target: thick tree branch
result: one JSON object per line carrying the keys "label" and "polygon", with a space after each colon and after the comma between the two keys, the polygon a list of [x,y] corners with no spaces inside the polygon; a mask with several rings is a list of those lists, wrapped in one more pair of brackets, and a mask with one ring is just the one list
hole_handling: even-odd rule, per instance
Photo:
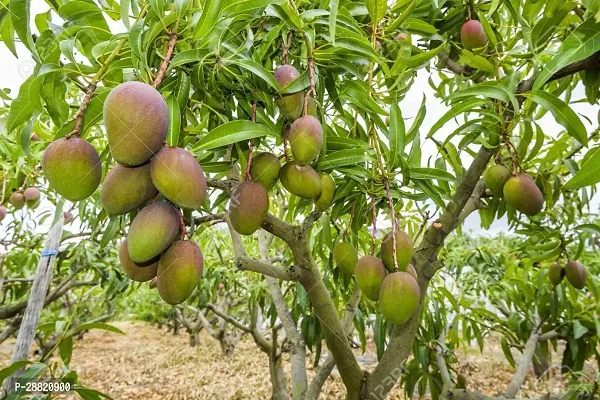
{"label": "thick tree branch", "polygon": [[454,387],[454,385],[446,362],[444,350],[442,346],[445,342],[446,335],[448,327],[446,327],[442,332],[439,337],[434,349],[436,360],[445,389],[450,389]]}
{"label": "thick tree branch", "polygon": [[511,380],[511,381],[504,394],[507,399],[511,399],[515,398],[527,376],[535,351],[540,336],[539,333],[540,324],[538,324],[532,332],[525,346],[522,359],[519,363],[516,371]]}
{"label": "thick tree branch", "polygon": [[481,196],[485,193],[486,187],[483,179],[480,179],[474,189],[472,194],[459,216],[459,222],[462,222],[473,212],[486,207],[487,206],[481,202]]}
{"label": "thick tree branch", "polygon": [[[306,350],[304,341],[302,336],[298,330],[290,311],[285,301],[281,288],[278,283],[273,277],[265,276],[265,280],[268,286],[268,289],[287,337],[291,345],[290,353],[290,358],[292,373],[291,381],[292,387],[292,399],[304,399],[308,385],[306,373]],[[268,248],[273,236],[268,237],[266,232],[260,231],[258,238],[260,257],[264,260],[269,259]]]}
{"label": "thick tree branch", "polygon": [[251,328],[243,324],[236,319],[222,311],[217,307],[211,303],[206,303],[205,308],[211,311],[219,317],[231,324],[237,328],[245,332],[251,333]]}
{"label": "thick tree branch", "polygon": [[[310,383],[307,391],[306,400],[317,400],[324,384],[335,366],[335,361],[332,354],[330,352],[324,361],[319,365],[315,376]],[[357,284],[355,285],[351,296],[346,306],[342,320],[342,325],[344,330],[348,336],[352,334],[353,328],[353,323],[356,307],[357,307],[361,297],[361,291]]]}
{"label": "thick tree branch", "polygon": [[257,272],[267,276],[282,280],[291,281],[296,281],[302,279],[302,277],[306,275],[306,272],[301,269],[291,266],[286,269],[266,262],[244,256],[236,258],[236,267],[241,270]]}

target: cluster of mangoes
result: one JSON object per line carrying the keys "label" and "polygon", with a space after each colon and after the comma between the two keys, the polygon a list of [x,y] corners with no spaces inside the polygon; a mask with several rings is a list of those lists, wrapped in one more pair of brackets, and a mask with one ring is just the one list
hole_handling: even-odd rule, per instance
{"label": "cluster of mangoes", "polygon": [[544,202],[544,198],[542,193],[531,176],[525,173],[521,173],[514,175],[503,165],[497,164],[488,168],[484,173],[483,178],[486,185],[493,195],[500,198],[504,197],[507,203],[517,210],[529,216],[537,215],[543,208]]}
{"label": "cluster of mangoes", "polygon": [[[100,193],[100,201],[109,216],[119,216],[141,209],[132,220],[126,239],[121,245],[119,252],[120,260],[126,273],[131,279],[142,282],[156,278],[156,285],[161,298],[169,304],[179,304],[187,299],[201,278],[203,266],[203,257],[200,249],[194,242],[183,240],[185,229],[181,212],[178,208],[195,210],[200,208],[206,196],[206,181],[202,168],[192,154],[181,148],[165,146],[165,141],[169,116],[167,105],[162,95],[152,86],[139,82],[127,82],[119,85],[110,92],[104,104],[104,123],[112,156],[117,163],[106,175]],[[100,158],[95,148],[85,140],[75,136],[56,140],[45,151],[42,158],[42,166],[51,187],[65,198],[74,201],[85,199],[96,190],[101,180],[102,170]]]}
{"label": "cluster of mangoes", "polygon": [[[38,206],[40,202],[41,194],[39,189],[35,187],[29,187],[22,191],[21,190],[13,192],[9,198],[8,202],[10,203],[15,210],[21,210],[26,204],[29,209],[34,209]],[[0,205],[0,222],[6,217],[7,213],[7,209],[4,205]]]}
{"label": "cluster of mangoes", "polygon": [[569,261],[564,267],[558,263],[551,264],[548,270],[548,277],[552,285],[556,286],[560,284],[566,276],[569,283],[576,289],[582,289],[586,286],[587,274],[585,267],[578,261]]}
{"label": "cluster of mangoes", "polygon": [[413,243],[408,234],[402,230],[396,229],[396,261],[398,269],[395,271],[392,232],[387,233],[381,243],[380,258],[373,255],[365,255],[359,259],[356,249],[348,242],[338,242],[332,251],[335,264],[345,272],[354,275],[356,283],[368,299],[378,302],[380,311],[387,321],[399,325],[407,322],[417,309],[420,299],[420,290],[417,281],[417,274],[413,266],[410,262],[413,254]]}
{"label": "cluster of mangoes", "polygon": [[[302,116],[306,92],[300,91],[295,93],[285,94],[277,98],[276,102],[282,115],[291,125],[287,133],[293,158],[282,166],[278,157],[272,153],[264,152],[257,154],[252,160],[250,170],[250,180],[239,184],[231,195],[229,207],[230,222],[237,232],[244,235],[251,235],[259,228],[269,209],[269,200],[268,193],[279,180],[287,191],[301,198],[313,200],[316,208],[320,211],[327,211],[333,200],[335,189],[335,182],[329,174],[315,171],[310,164],[317,158],[321,151],[323,142],[323,129],[316,115],[316,105],[311,96],[307,100],[307,115]],[[300,76],[298,69],[286,63],[275,70],[274,76],[280,88],[284,88]]]}

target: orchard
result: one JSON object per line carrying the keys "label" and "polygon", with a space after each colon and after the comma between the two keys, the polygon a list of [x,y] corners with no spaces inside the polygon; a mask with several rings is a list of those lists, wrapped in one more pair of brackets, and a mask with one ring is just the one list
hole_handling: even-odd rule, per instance
{"label": "orchard", "polygon": [[[48,381],[70,383],[72,394],[84,399],[121,398],[120,394],[86,386],[71,361],[90,330],[123,333],[113,322],[130,317],[133,309],[149,324],[187,330],[196,352],[202,331],[218,342],[224,358],[231,357],[241,339],[253,342],[269,366],[272,399],[314,400],[325,397],[322,390],[335,367],[345,390],[330,398],[383,399],[392,396],[456,400],[499,400],[521,398],[528,381],[542,382],[555,372],[563,383],[559,392],[536,385],[533,398],[594,400],[600,396],[599,205],[596,187],[600,180],[600,2],[593,0],[563,1],[511,0],[150,0],[49,0],[2,0],[0,31],[5,57],[32,59],[32,70],[15,91],[2,90],[0,158],[0,344],[10,345],[12,357],[0,365],[5,398],[58,398],[52,390],[35,394],[15,389],[17,383]],[[477,391],[462,372],[459,350],[474,347],[487,358],[490,340],[498,340],[513,377],[496,394]],[[371,347],[377,362],[368,366],[359,361]]]}

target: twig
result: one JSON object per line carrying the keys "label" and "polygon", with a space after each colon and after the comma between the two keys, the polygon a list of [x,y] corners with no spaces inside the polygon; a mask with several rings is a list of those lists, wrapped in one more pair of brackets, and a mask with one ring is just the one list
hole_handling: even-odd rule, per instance
{"label": "twig", "polygon": [[392,221],[392,246],[393,252],[394,272],[398,272],[398,266],[396,250],[397,250],[396,229],[396,220],[394,208],[389,183],[387,177],[384,177],[383,179],[387,194],[388,203],[390,210]]}
{"label": "twig", "polygon": [[308,63],[309,81],[310,86],[309,91],[305,94],[303,106],[303,114],[304,116],[308,115],[308,100],[310,96],[316,97],[316,92],[314,78],[314,59],[311,54],[308,59]]}
{"label": "twig", "polygon": [[[249,151],[248,160],[246,165],[246,169],[244,179],[247,180],[251,180],[251,175],[250,171],[253,157],[254,143],[253,139],[250,139],[249,144]],[[252,114],[251,118],[252,122],[256,122],[256,108],[257,104],[255,99],[252,102]]]}
{"label": "twig", "polygon": [[128,39],[123,37],[119,41],[104,63],[94,76],[88,85],[86,90],[86,94],[75,116],[75,126],[73,130],[66,135],[66,138],[74,137],[79,137],[82,129],[85,112],[93,97],[98,83],[102,78],[106,72],[111,62],[116,58]]}
{"label": "twig", "polygon": [[372,257],[375,253],[375,245],[377,229],[376,224],[376,215],[375,200],[375,196],[372,196],[371,201],[372,224],[372,236],[371,253]]}
{"label": "twig", "polygon": [[155,88],[159,86],[162,82],[165,76],[170,61],[173,54],[174,50],[177,40],[177,24],[174,31],[170,34],[170,38],[167,50],[163,62],[162,62],[157,75],[152,85]]}
{"label": "twig", "polygon": [[4,202],[5,198],[5,193],[7,178],[7,171],[3,170],[2,189],[2,191],[0,200],[0,204],[1,206]]}
{"label": "twig", "polygon": [[292,30],[288,30],[287,43],[284,43],[284,45],[282,51],[282,64],[288,64],[288,54],[291,43],[293,36],[293,32]]}

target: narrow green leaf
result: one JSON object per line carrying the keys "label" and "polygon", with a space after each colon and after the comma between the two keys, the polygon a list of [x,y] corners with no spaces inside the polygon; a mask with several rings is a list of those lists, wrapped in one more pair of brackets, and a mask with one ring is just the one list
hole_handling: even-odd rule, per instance
{"label": "narrow green leaf", "polygon": [[600,181],[600,147],[595,147],[587,153],[592,153],[592,156],[587,159],[581,167],[577,174],[564,185],[562,189],[565,190],[573,190],[596,184]]}
{"label": "narrow green leaf", "polygon": [[18,37],[25,46],[34,53],[36,52],[30,29],[30,6],[31,0],[10,0],[9,5],[9,11],[13,26]]}
{"label": "narrow green leaf", "polygon": [[386,12],[387,6],[387,0],[367,0],[365,1],[368,11],[371,18],[371,24],[375,26],[382,19]]}
{"label": "narrow green leaf", "polygon": [[333,169],[341,166],[350,165],[361,163],[373,159],[370,155],[372,150],[362,148],[358,149],[349,149],[332,152],[328,154],[319,160],[319,169]]}
{"label": "narrow green leaf", "polygon": [[181,114],[179,106],[177,97],[171,94],[166,100],[168,108],[169,114],[169,120],[167,134],[167,141],[168,145],[174,147],[178,145],[179,139],[179,135],[181,128]]}
{"label": "narrow green leaf", "polygon": [[104,330],[125,335],[126,335],[123,331],[116,327],[112,325],[104,323],[84,323],[77,327],[74,331],[74,333],[80,332],[81,331],[95,329]]}
{"label": "narrow green leaf", "polygon": [[391,170],[397,165],[397,158],[403,154],[405,144],[406,136],[405,126],[401,110],[397,102],[395,101],[391,104],[390,115],[390,124],[388,136],[389,142],[389,159]]}
{"label": "narrow green leaf", "polygon": [[434,179],[446,181],[455,181],[456,179],[453,175],[443,170],[435,168],[410,168],[410,175],[411,179],[424,180],[429,180]]}
{"label": "narrow green leaf", "polygon": [[554,116],[557,122],[561,124],[567,131],[569,135],[581,143],[582,145],[587,146],[588,141],[587,134],[585,127],[575,112],[571,109],[569,105],[557,97],[549,93],[542,91],[536,91],[530,94],[532,100],[551,112]]}
{"label": "narrow green leaf", "polygon": [[0,383],[3,383],[6,378],[10,376],[16,371],[28,365],[28,364],[32,364],[34,362],[27,360],[20,360],[22,361],[17,361],[13,363],[7,367],[0,370]]}
{"label": "narrow green leaf", "polygon": [[192,50],[187,50],[177,54],[173,58],[169,64],[170,69],[184,65],[189,63],[200,62],[204,60],[209,54],[208,50],[200,49],[194,49]]}
{"label": "narrow green leaf", "polygon": [[129,32],[131,26],[130,25],[129,15],[130,7],[131,0],[120,0],[120,13],[121,19],[123,23]]}
{"label": "narrow green leaf", "polygon": [[566,38],[561,47],[547,64],[537,78],[533,86],[533,90],[538,90],[557,72],[562,68],[572,63],[585,59],[600,50],[600,24],[592,16],[579,26]]}
{"label": "narrow green leaf", "polygon": [[193,36],[194,40],[200,40],[204,39],[209,32],[215,27],[223,5],[223,0],[207,0],[204,5],[204,9],[202,10],[202,14],[195,28]]}
{"label": "narrow green leaf", "polygon": [[335,45],[336,29],[337,19],[339,0],[331,0],[330,3],[329,26],[329,33],[331,40],[332,45],[336,46]]}
{"label": "narrow green leaf", "polygon": [[513,106],[514,111],[519,109],[518,102],[513,92],[499,82],[491,81],[489,82],[485,82],[474,85],[460,91],[454,93],[448,97],[449,102],[460,98],[482,96],[507,102],[510,102]]}
{"label": "narrow green leaf", "polygon": [[468,112],[472,110],[477,107],[484,106],[482,105],[487,104],[487,100],[479,99],[475,98],[459,103],[455,105],[439,120],[433,125],[427,137],[431,137],[446,123],[457,116],[465,112]]}
{"label": "narrow green leaf", "polygon": [[209,150],[229,145],[241,141],[259,137],[267,136],[278,137],[279,134],[267,126],[255,122],[240,120],[228,122],[214,129],[202,138],[194,148],[194,152],[202,150]]}
{"label": "narrow green leaf", "polygon": [[71,334],[60,341],[59,346],[59,350],[60,356],[64,363],[67,367],[69,366],[71,361],[73,348],[73,338]]}
{"label": "narrow green leaf", "polygon": [[492,73],[494,72],[494,66],[485,58],[481,56],[474,54],[467,50],[462,50],[460,57],[459,62],[463,64],[466,64],[472,67],[485,72]]}
{"label": "narrow green leaf", "polygon": [[227,61],[242,68],[247,70],[260,78],[272,87],[273,89],[278,90],[278,84],[274,77],[272,73],[268,72],[262,65],[256,62],[249,59],[229,59]]}

